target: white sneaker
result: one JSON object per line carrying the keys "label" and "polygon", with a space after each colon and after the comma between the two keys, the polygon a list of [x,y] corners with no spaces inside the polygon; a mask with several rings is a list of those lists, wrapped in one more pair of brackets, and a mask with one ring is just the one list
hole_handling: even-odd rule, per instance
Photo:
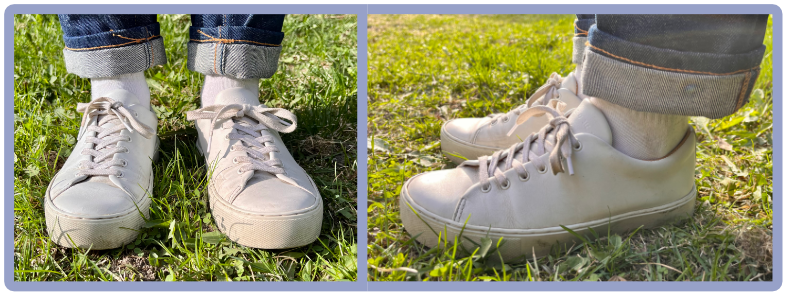
{"label": "white sneaker", "polygon": [[611,147],[612,134],[604,115],[586,99],[566,118],[559,110],[558,101],[553,100],[546,106],[536,106],[522,113],[518,121],[539,115],[551,118],[548,125],[535,134],[506,150],[466,162],[454,169],[422,173],[411,178],[402,187],[400,199],[401,215],[405,229],[420,242],[430,247],[436,246],[438,237],[454,240],[461,232],[463,243],[472,250],[473,246],[467,239],[477,242],[483,237],[489,237],[495,242],[502,237],[506,240],[500,252],[507,261],[515,258],[547,255],[552,245],[558,243],[570,246],[578,239],[560,226],[566,227],[582,235],[592,228],[599,234],[606,234],[609,225],[612,232],[619,233],[641,227],[650,228],[692,215],[697,192],[694,183],[695,155],[695,135],[692,129],[686,131],[683,141],[662,159],[648,161],[631,158]]}
{"label": "white sneaker", "polygon": [[187,120],[195,120],[198,133],[198,147],[206,158],[210,176],[208,190],[212,214],[221,232],[237,243],[254,248],[281,249],[306,245],[317,239],[321,230],[323,206],[321,197],[313,181],[287,151],[278,132],[292,132],[296,126],[295,115],[281,108],[269,108],[259,103],[257,95],[242,88],[231,88],[217,94],[215,105],[187,112]]}
{"label": "white sneaker", "polygon": [[84,113],[76,146],[62,168],[55,176],[47,189],[44,204],[47,230],[53,242],[65,247],[90,248],[94,250],[118,248],[134,240],[149,214],[153,184],[152,159],[157,155],[158,139],[156,135],[157,117],[152,111],[139,105],[136,96],[126,90],[116,90],[89,103],[78,103],[77,111]]}
{"label": "white sneaker", "polygon": [[445,156],[455,163],[461,163],[466,159],[470,160],[486,155],[490,155],[496,151],[503,149],[520,142],[529,135],[539,130],[549,122],[545,116],[532,117],[526,122],[517,125],[514,119],[524,111],[533,106],[544,105],[552,99],[557,99],[566,103],[569,110],[578,106],[582,100],[578,97],[578,84],[575,76],[572,72],[564,78],[553,72],[546,83],[542,86],[528,99],[526,104],[520,106],[506,113],[493,114],[483,118],[464,118],[450,120],[443,125],[441,131],[441,148]]}

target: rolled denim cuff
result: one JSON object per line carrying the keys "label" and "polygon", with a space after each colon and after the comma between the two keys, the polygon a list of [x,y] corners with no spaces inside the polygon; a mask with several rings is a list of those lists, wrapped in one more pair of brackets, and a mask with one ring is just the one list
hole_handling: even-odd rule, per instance
{"label": "rolled denim cuff", "polygon": [[582,77],[582,90],[585,95],[599,98],[624,107],[638,111],[687,116],[703,116],[711,118],[719,118],[732,114],[746,103],[760,71],[759,66],[765,50],[764,46],[751,52],[736,54],[728,54],[685,52],[643,45],[623,40],[599,31],[593,26],[589,34],[588,48],[585,52]]}
{"label": "rolled denim cuff", "polygon": [[574,22],[574,35],[578,36],[587,37],[588,33],[588,32],[593,24],[595,24],[595,18],[591,18],[589,19],[576,19]]}
{"label": "rolled denim cuff", "polygon": [[279,56],[281,49],[280,44],[284,37],[284,33],[239,26],[224,26],[213,28],[200,28],[192,27],[190,31],[191,37],[188,46],[188,69],[204,74],[229,76],[240,79],[261,78],[271,78],[277,70]]}
{"label": "rolled denim cuff", "polygon": [[572,63],[577,64],[582,64],[584,57],[584,53],[586,46],[587,41],[587,37],[583,37],[577,36],[573,38],[573,46]]}
{"label": "rolled denim cuff", "polygon": [[160,36],[158,23],[151,25],[84,36],[64,37],[65,45],[63,52],[67,71],[84,78],[93,78],[108,77],[144,71],[156,65],[166,64],[167,60],[162,37]]}

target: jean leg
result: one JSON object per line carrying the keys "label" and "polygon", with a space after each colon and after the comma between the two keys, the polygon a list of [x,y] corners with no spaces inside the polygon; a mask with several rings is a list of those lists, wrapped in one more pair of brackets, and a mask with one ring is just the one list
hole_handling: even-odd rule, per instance
{"label": "jean leg", "polygon": [[583,61],[584,53],[586,47],[588,32],[591,26],[595,24],[595,14],[576,14],[577,18],[574,24],[573,50],[572,61],[574,64],[581,65]]}
{"label": "jean leg", "polygon": [[766,48],[762,46],[768,15],[596,15],[596,24],[588,32],[589,47],[585,56],[582,80],[583,90],[586,95],[600,98],[633,110],[666,114],[719,118],[732,114],[746,103],[759,72],[759,67]]}
{"label": "jean leg", "polygon": [[63,51],[66,65],[68,72],[86,78],[108,77],[143,71],[157,65],[166,64],[166,56],[160,31],[160,27],[155,15],[110,15],[88,14],[59,14],[65,46]]}
{"label": "jean leg", "polygon": [[188,69],[208,75],[225,75],[239,79],[262,78],[269,78],[276,72],[284,34],[282,30],[285,15],[265,15],[209,14],[207,15],[192,15],[192,25],[190,29],[190,41],[188,45]]}

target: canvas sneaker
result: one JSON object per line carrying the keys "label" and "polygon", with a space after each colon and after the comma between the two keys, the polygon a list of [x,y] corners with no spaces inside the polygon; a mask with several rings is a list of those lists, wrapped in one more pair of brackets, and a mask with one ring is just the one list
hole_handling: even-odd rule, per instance
{"label": "canvas sneaker", "polygon": [[153,184],[152,162],[158,150],[158,139],[156,135],[157,117],[152,111],[139,105],[136,96],[126,90],[116,90],[89,103],[79,103],[77,109],[83,116],[75,147],[63,166],[50,183],[46,191],[44,203],[47,232],[54,243],[66,247],[89,248],[95,250],[118,248],[134,240],[149,214]]}
{"label": "canvas sneaker", "polygon": [[423,173],[410,178],[402,187],[400,198],[401,217],[406,230],[420,242],[430,247],[436,246],[439,238],[453,240],[461,234],[463,243],[471,250],[475,247],[469,240],[479,243],[481,238],[489,237],[495,244],[500,237],[505,239],[499,250],[506,260],[527,257],[548,255],[553,244],[561,244],[565,248],[579,240],[561,226],[585,236],[591,228],[598,234],[616,233],[620,233],[642,227],[651,228],[692,215],[697,192],[694,182],[695,156],[695,135],[692,128],[686,131],[683,139],[668,155],[656,160],[641,160],[632,158],[616,150],[610,145],[613,136],[605,117],[589,100],[585,100],[575,109],[564,115],[565,105],[552,99],[547,106],[535,106],[523,112],[516,120],[520,124],[532,116],[548,117],[548,124],[537,133],[503,151],[462,163],[458,168]]}
{"label": "canvas sneaker", "polygon": [[187,112],[187,118],[196,122],[198,134],[198,148],[205,156],[209,175],[208,192],[211,211],[219,230],[228,236],[230,240],[249,247],[269,249],[282,249],[306,245],[317,239],[321,230],[323,210],[323,202],[315,184],[306,172],[297,164],[284,145],[278,132],[288,133],[296,129],[296,116],[289,111],[279,108],[269,108],[259,103],[257,95],[242,88],[230,88],[217,94],[215,105]]}
{"label": "canvas sneaker", "polygon": [[518,143],[531,134],[539,130],[549,122],[545,116],[532,116],[528,121],[521,124],[516,124],[514,119],[527,109],[533,106],[546,104],[552,99],[557,99],[566,103],[569,109],[576,108],[582,100],[578,97],[578,82],[573,72],[563,77],[553,72],[546,83],[542,86],[528,99],[527,103],[505,113],[493,114],[483,118],[468,118],[454,119],[447,122],[441,127],[441,148],[445,156],[455,163],[460,163],[468,159],[476,159],[481,156],[490,155],[496,151],[506,148],[513,144]]}

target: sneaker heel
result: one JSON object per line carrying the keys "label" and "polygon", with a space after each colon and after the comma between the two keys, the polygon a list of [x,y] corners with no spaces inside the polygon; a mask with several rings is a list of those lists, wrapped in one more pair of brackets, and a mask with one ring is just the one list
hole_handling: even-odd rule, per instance
{"label": "sneaker heel", "polygon": [[153,162],[157,162],[160,158],[159,152],[160,144],[160,139],[157,135],[156,137],[156,141],[153,158],[152,159]]}

